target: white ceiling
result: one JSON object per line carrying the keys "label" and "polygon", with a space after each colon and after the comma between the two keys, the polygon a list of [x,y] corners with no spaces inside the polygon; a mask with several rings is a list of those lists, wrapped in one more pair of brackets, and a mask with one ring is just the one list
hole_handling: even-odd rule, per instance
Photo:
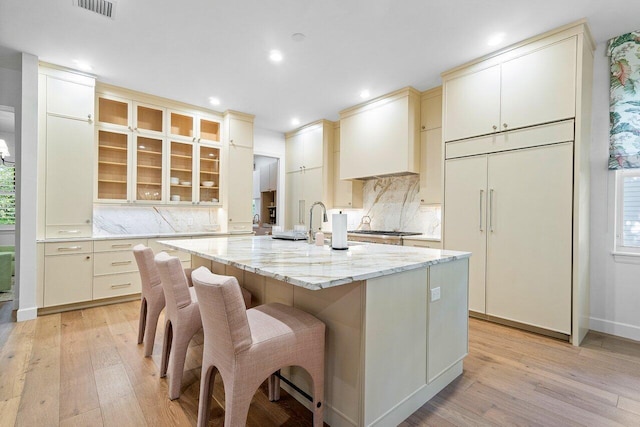
{"label": "white ceiling", "polygon": [[[284,132],[292,129],[291,118],[298,117],[303,124],[322,118],[337,120],[339,110],[361,102],[359,92],[366,87],[374,97],[408,85],[423,90],[439,85],[441,72],[504,46],[582,18],[587,18],[595,39],[599,43],[611,37],[640,28],[640,1],[620,0],[239,0],[201,0],[179,1],[157,0],[118,0],[114,21],[73,6],[73,0],[1,0],[0,5],[0,46],[37,55],[43,61],[75,68],[74,59],[88,61],[100,81],[221,111],[231,109],[256,114],[256,127]],[[506,32],[504,43],[490,48],[485,41],[496,32]],[[267,60],[270,49],[281,49],[285,59],[277,65]],[[210,96],[219,97],[222,103],[216,108],[207,104]],[[291,35],[298,32],[307,35],[303,42],[292,41]]]}

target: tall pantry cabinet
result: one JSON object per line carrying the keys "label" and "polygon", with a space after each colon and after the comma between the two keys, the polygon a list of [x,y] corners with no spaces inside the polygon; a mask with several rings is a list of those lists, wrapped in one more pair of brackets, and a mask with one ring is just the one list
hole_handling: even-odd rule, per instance
{"label": "tall pantry cabinet", "polygon": [[578,22],[514,45],[443,74],[445,168],[443,236],[445,249],[471,251],[469,286],[469,308],[472,315],[569,339],[577,346],[588,331],[589,306],[588,251],[588,204],[591,83],[594,45],[585,22]]}
{"label": "tall pantry cabinet", "polygon": [[59,238],[92,237],[93,191],[94,125],[94,94],[95,80],[91,77],[51,68],[40,67],[39,78],[39,119],[40,154],[44,162],[40,171],[39,181],[46,184],[39,189],[45,207],[39,209],[39,238]]}

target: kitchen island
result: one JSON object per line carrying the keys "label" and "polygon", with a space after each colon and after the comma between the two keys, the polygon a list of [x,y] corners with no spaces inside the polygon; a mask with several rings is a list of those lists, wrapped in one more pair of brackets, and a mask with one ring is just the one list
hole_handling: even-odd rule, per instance
{"label": "kitchen island", "polygon": [[[420,248],[361,243],[350,243],[348,251],[333,250],[328,246],[316,246],[301,242],[275,240],[268,236],[250,237],[163,241],[167,246],[193,254],[193,266],[205,265],[217,273],[236,276],[242,286],[253,294],[253,304],[278,302],[294,306],[310,313],[322,320],[327,325],[325,375],[325,422],[332,426],[396,426],[462,373],[462,361],[468,349],[468,263],[469,253]],[[310,378],[301,368],[284,369],[282,374],[306,392],[310,391]],[[307,407],[311,404],[299,393],[283,383],[283,387]]]}

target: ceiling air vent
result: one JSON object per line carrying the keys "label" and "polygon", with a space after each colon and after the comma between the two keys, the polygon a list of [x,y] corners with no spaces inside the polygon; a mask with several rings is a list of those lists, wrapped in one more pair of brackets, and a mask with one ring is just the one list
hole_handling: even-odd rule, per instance
{"label": "ceiling air vent", "polygon": [[80,7],[103,16],[113,19],[115,11],[116,2],[112,1],[102,0],[74,0],[74,4]]}

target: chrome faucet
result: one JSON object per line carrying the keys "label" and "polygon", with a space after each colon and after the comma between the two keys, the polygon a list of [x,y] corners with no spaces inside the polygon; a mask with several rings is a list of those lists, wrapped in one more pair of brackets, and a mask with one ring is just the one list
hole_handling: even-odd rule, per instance
{"label": "chrome faucet", "polygon": [[309,226],[308,239],[308,243],[313,244],[314,242],[314,234],[312,229],[313,217],[313,209],[316,205],[320,205],[322,207],[323,213],[323,222],[328,222],[328,219],[326,211],[326,207],[322,202],[318,201],[316,201],[311,205],[310,212],[310,219]]}

